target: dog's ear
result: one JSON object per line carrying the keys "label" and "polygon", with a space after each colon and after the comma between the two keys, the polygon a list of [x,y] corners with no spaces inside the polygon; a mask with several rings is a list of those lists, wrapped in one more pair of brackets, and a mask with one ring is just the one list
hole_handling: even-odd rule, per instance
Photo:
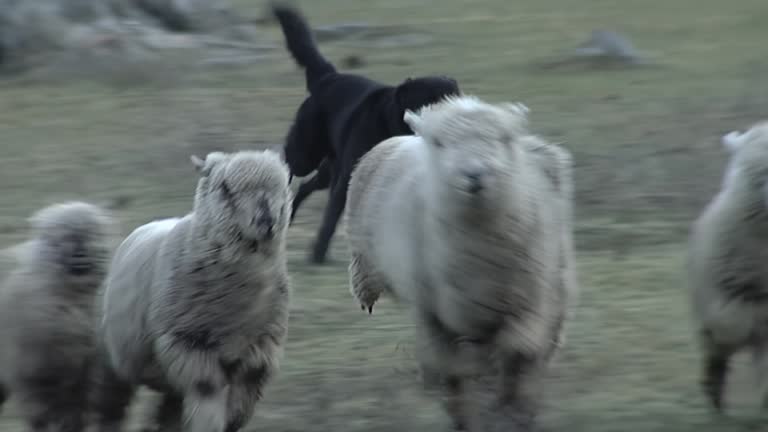
{"label": "dog's ear", "polygon": [[407,78],[395,88],[394,95],[396,104],[402,109],[407,109],[409,101],[408,100],[409,86],[412,81],[411,77]]}

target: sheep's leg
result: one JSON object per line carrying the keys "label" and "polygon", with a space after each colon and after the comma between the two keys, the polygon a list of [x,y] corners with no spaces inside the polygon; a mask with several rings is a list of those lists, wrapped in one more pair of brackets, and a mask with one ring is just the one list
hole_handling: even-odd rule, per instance
{"label": "sheep's leg", "polygon": [[762,410],[768,408],[768,343],[763,339],[756,341],[752,347],[752,354],[753,364],[757,377]]}
{"label": "sheep's leg", "polygon": [[722,344],[717,343],[712,336],[711,332],[704,330],[700,334],[704,357],[703,361],[701,383],[704,393],[709,400],[714,409],[718,412],[722,412],[724,408],[723,396],[728,372],[730,359],[733,353],[733,349]]}
{"label": "sheep's leg", "polygon": [[440,391],[443,407],[451,420],[454,430],[461,431],[467,428],[467,418],[465,394],[465,379],[451,369],[458,361],[459,354],[455,342],[458,336],[443,325],[436,316],[429,313],[424,313],[419,316],[419,327],[421,348],[420,359],[422,372],[425,382],[425,387],[429,388],[437,385]]}
{"label": "sheep's leg", "polygon": [[488,423],[484,430],[489,431],[505,430],[522,431],[529,431],[534,429],[538,408],[538,392],[540,384],[541,366],[541,359],[518,352],[504,354],[501,360],[501,376],[499,381],[498,398],[487,417]]}
{"label": "sheep's leg", "polygon": [[21,407],[26,416],[31,431],[80,432],[85,429],[85,421],[84,416],[87,409],[87,401],[86,397],[87,385],[85,374],[73,374],[69,371],[57,371],[53,369],[49,374],[24,379],[24,389],[20,394]]}
{"label": "sheep's leg", "polygon": [[67,396],[74,396],[70,393],[65,394],[43,396],[38,394],[39,401],[27,401],[23,407],[28,416],[27,421],[29,430],[36,432],[38,431],[43,432],[51,431],[60,432],[81,432],[85,430],[84,414],[86,407],[84,403],[76,403],[72,401],[65,401]]}
{"label": "sheep's leg", "polygon": [[549,364],[555,355],[563,346],[565,342],[565,324],[566,314],[564,310],[563,313],[554,320],[552,330],[552,343],[543,356],[545,364]]}
{"label": "sheep's leg", "polygon": [[348,170],[344,170],[334,182],[334,186],[331,190],[330,198],[325,210],[322,223],[317,235],[313,248],[311,259],[313,263],[318,264],[325,262],[327,253],[331,240],[334,234],[339,220],[344,210],[346,203],[346,198],[350,174]]}
{"label": "sheep's leg", "polygon": [[465,384],[463,379],[456,375],[448,375],[445,380],[444,384],[444,407],[451,417],[453,429],[457,431],[462,431],[467,430],[465,415],[465,399],[464,401]]}
{"label": "sheep's leg", "polygon": [[726,353],[719,351],[710,351],[705,354],[705,361],[703,371],[702,384],[705,394],[716,411],[722,412],[724,408],[723,396],[730,358]]}
{"label": "sheep's leg", "polygon": [[2,409],[6,400],[8,399],[9,393],[6,387],[1,383],[0,384],[0,412],[2,412]]}
{"label": "sheep's leg", "polygon": [[272,315],[269,319],[270,324],[263,328],[263,333],[247,361],[243,362],[238,361],[222,365],[229,382],[233,383],[230,390],[227,411],[227,424],[225,432],[236,432],[241,430],[252,418],[257,403],[262,399],[265,387],[276,373],[279,366],[280,353],[287,334],[288,309],[287,296],[287,287],[285,285],[281,299],[276,300],[272,309]]}
{"label": "sheep's leg", "polygon": [[109,364],[100,363],[95,375],[94,392],[92,402],[96,418],[97,431],[102,432],[117,432],[122,430],[122,425],[126,415],[126,412],[132,400],[136,390],[133,384],[119,377]]}
{"label": "sheep's leg", "polygon": [[181,430],[181,422],[183,410],[183,398],[177,394],[172,392],[167,392],[163,394],[161,402],[156,409],[151,419],[151,426],[145,427],[143,431],[147,432],[151,431],[166,432],[176,432]]}
{"label": "sheep's leg", "polygon": [[381,279],[370,266],[364,256],[356,252],[352,252],[349,266],[350,290],[352,294],[360,303],[362,310],[367,309],[369,313],[372,313],[373,307],[376,302],[382,293],[386,289]]}

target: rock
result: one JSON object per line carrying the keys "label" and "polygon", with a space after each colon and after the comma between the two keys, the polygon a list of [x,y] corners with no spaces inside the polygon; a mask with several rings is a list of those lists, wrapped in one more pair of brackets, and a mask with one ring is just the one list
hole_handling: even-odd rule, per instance
{"label": "rock", "polygon": [[614,31],[597,29],[592,31],[588,40],[572,49],[557,59],[545,62],[539,66],[546,69],[567,65],[584,64],[596,67],[627,66],[649,65],[653,64],[647,58],[638,52],[628,38]]}
{"label": "rock", "polygon": [[349,69],[355,69],[365,66],[365,61],[361,56],[355,55],[348,55],[341,59],[342,67]]}

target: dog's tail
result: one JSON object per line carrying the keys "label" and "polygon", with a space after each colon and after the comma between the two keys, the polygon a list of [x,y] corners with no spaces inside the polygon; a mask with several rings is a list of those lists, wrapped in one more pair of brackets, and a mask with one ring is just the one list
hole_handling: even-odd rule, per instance
{"label": "dog's tail", "polygon": [[286,41],[287,49],[298,64],[305,69],[308,89],[313,88],[313,83],[328,74],[336,71],[335,67],[322,55],[318,49],[310,27],[303,15],[296,9],[288,5],[276,1],[272,3],[272,12],[280,24]]}

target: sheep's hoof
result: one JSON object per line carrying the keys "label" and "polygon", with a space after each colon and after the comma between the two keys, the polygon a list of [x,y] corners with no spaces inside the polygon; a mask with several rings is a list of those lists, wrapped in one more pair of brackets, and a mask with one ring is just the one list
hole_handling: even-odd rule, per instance
{"label": "sheep's hoof", "polygon": [[467,429],[465,425],[462,421],[453,421],[451,430],[459,432],[466,431]]}
{"label": "sheep's hoof", "polygon": [[704,390],[711,408],[715,415],[724,415],[725,405],[722,396],[717,389],[712,389],[710,383],[704,383]]}
{"label": "sheep's hoof", "polygon": [[761,410],[768,410],[768,394],[764,394],[761,398],[761,405],[760,403]]}
{"label": "sheep's hoof", "polygon": [[327,260],[327,257],[325,253],[315,250],[313,250],[309,257],[309,262],[312,264],[318,265],[325,264]]}

